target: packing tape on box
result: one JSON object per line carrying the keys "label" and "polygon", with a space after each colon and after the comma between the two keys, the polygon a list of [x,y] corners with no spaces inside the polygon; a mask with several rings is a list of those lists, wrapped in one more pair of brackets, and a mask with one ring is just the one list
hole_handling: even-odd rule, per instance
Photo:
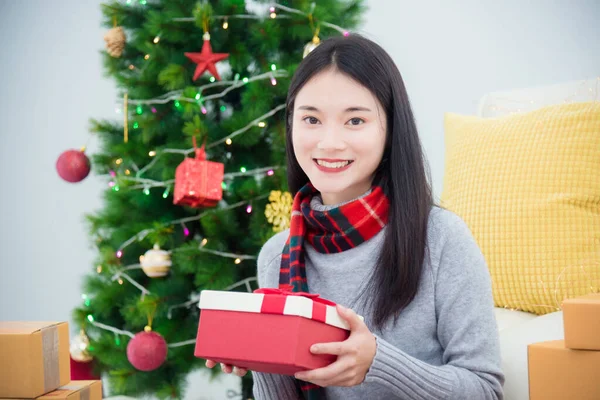
{"label": "packing tape on box", "polygon": [[42,345],[44,369],[44,388],[46,392],[52,391],[60,385],[59,348],[59,341],[58,326],[56,325],[55,325],[41,329],[42,341]]}
{"label": "packing tape on box", "polygon": [[80,400],[89,400],[90,398],[90,389],[91,385],[80,384],[80,385],[72,383],[68,385],[63,386],[59,389],[68,390],[80,391]]}

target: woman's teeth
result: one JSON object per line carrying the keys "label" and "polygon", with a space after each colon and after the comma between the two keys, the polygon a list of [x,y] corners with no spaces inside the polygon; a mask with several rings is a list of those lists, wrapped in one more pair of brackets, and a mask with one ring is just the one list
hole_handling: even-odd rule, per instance
{"label": "woman's teeth", "polygon": [[331,162],[329,162],[321,160],[316,160],[317,163],[322,166],[329,168],[340,168],[344,167],[350,163],[351,161]]}

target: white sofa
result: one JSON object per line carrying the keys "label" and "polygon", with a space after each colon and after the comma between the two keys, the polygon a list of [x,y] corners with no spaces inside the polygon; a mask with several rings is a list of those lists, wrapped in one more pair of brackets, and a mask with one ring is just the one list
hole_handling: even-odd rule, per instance
{"label": "white sofa", "polygon": [[[504,387],[506,400],[529,400],[527,346],[532,343],[553,340],[559,340],[564,338],[562,310],[541,316],[528,313],[500,308],[496,308],[495,313],[500,335],[502,364],[506,379]],[[511,113],[527,112],[547,105],[583,101],[600,101],[600,77],[591,79],[547,86],[491,93],[484,96],[479,103],[478,116],[486,118],[502,116]]]}

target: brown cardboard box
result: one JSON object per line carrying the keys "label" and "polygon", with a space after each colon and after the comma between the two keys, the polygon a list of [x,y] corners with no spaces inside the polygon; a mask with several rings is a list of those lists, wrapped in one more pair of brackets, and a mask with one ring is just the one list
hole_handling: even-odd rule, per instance
{"label": "brown cardboard box", "polygon": [[566,346],[571,349],[594,350],[600,351],[600,293],[597,293],[575,298],[564,300],[562,305]]}
{"label": "brown cardboard box", "polygon": [[75,400],[102,400],[102,388],[101,381],[97,380],[89,380],[87,381],[72,381],[68,384],[37,398],[39,400],[60,400],[64,399]]}
{"label": "brown cardboard box", "polygon": [[0,322],[0,398],[36,398],[70,382],[69,332],[67,322]]}
{"label": "brown cardboard box", "polygon": [[529,388],[530,400],[563,400],[567,399],[588,400],[600,400],[600,351],[575,350],[566,348],[564,341],[560,340],[532,344],[528,346]]}

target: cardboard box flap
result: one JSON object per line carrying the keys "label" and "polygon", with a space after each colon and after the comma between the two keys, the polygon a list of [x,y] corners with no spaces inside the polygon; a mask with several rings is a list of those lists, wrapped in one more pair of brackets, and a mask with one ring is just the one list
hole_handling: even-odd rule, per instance
{"label": "cardboard box flap", "polygon": [[328,305],[314,301],[310,298],[301,296],[288,296],[272,294],[219,291],[204,290],[201,293],[198,307],[202,310],[236,311],[241,312],[278,314],[305,317],[303,318],[311,319],[346,330],[350,330],[347,322],[340,317],[335,306]]}
{"label": "cardboard box flap", "polygon": [[563,300],[562,304],[575,304],[600,304],[600,293],[593,293],[581,296],[567,299]]}
{"label": "cardboard box flap", "polygon": [[4,322],[0,321],[0,334],[31,334],[46,328],[61,324],[66,322],[23,321],[8,321]]}
{"label": "cardboard box flap", "polygon": [[66,385],[62,386],[51,392],[37,398],[39,400],[56,400],[69,399],[73,394],[79,393],[79,398],[83,400],[87,399],[91,400],[102,399],[102,390],[101,381],[97,380],[86,380],[84,381],[72,381]]}

